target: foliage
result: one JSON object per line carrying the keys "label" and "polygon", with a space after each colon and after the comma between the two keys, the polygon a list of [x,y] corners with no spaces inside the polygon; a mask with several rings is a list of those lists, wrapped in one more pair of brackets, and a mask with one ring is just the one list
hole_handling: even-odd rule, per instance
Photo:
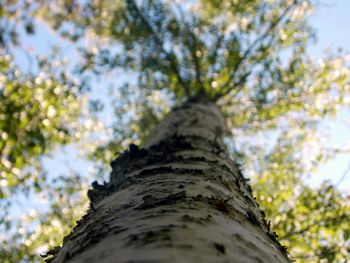
{"label": "foliage", "polygon": [[[253,188],[258,200],[266,214],[271,221],[271,226],[278,234],[280,241],[289,248],[290,255],[299,262],[346,262],[349,255],[349,234],[350,228],[347,218],[349,218],[350,210],[349,197],[345,197],[330,183],[326,182],[315,188],[313,188],[304,183],[303,173],[305,173],[305,169],[302,170],[301,159],[290,156],[287,152],[292,147],[284,145],[280,148],[290,148],[276,150],[269,156],[264,158],[269,160],[261,163],[262,175],[256,177]],[[281,155],[286,154],[284,161],[281,161]]]}
{"label": "foliage", "polygon": [[[0,25],[3,36],[0,43],[5,51],[1,59],[1,114],[0,124],[2,140],[1,163],[7,169],[1,180],[3,198],[13,192],[14,187],[35,186],[41,194],[55,193],[48,199],[51,208],[43,215],[38,214],[31,220],[42,223],[24,234],[9,237],[0,255],[10,261],[35,260],[35,250],[47,243],[53,247],[79,216],[74,206],[87,202],[76,192],[87,187],[78,177],[64,177],[60,187],[46,183],[45,176],[34,175],[42,155],[51,152],[55,145],[71,142],[74,137],[86,145],[85,154],[97,164],[108,162],[130,142],[142,144],[152,128],[173,107],[193,96],[205,96],[218,104],[227,120],[228,141],[242,163],[246,174],[250,174],[258,200],[266,211],[282,242],[290,248],[291,257],[300,262],[343,262],[349,255],[349,227],[346,220],[349,215],[349,201],[336,187],[326,182],[315,189],[305,183],[305,179],[317,175],[318,166],[346,149],[330,148],[323,141],[322,120],[335,117],[340,109],[350,105],[350,94],[348,56],[341,52],[330,52],[317,62],[308,56],[308,48],[315,34],[308,24],[308,16],[317,4],[309,0],[254,0],[244,1],[226,0],[168,1],[164,0],[82,1],[55,0],[13,1],[7,0],[0,7],[4,23]],[[20,32],[24,31],[31,35],[40,30],[35,21],[44,21],[79,53],[80,57],[69,67],[60,64],[56,67],[50,67],[51,59],[45,61],[40,69],[46,75],[24,74],[11,62],[15,56],[7,56],[21,45]],[[87,80],[96,85],[106,85],[105,79],[110,75],[114,76],[109,112],[113,112],[112,122],[107,123],[103,110],[96,101],[91,102],[92,108],[101,111],[101,120],[105,122],[105,126],[85,121],[85,128],[107,127],[108,134],[103,143],[92,136],[74,136],[80,132],[77,122],[83,111],[78,107],[82,95],[71,87],[76,86],[67,76],[66,71],[72,71],[82,84]],[[101,103],[106,106],[109,101],[105,98]],[[101,128],[96,135],[101,137]],[[54,234],[57,239],[49,239]],[[19,92],[11,93],[15,88]]]}
{"label": "foliage", "polygon": [[[67,70],[67,63],[60,58],[58,47],[52,47],[51,53],[39,54],[31,54],[21,42],[35,33],[34,20],[27,12],[20,13],[19,9],[30,10],[30,2],[12,1],[3,1],[0,5],[0,151],[0,241],[2,245],[0,249],[0,262],[13,262],[38,260],[37,248],[46,244],[52,246],[59,243],[75,221],[83,212],[74,206],[83,208],[82,204],[87,202],[85,196],[81,195],[82,186],[80,177],[75,179],[76,185],[72,185],[74,177],[62,180],[63,186],[58,186],[58,178],[52,180],[48,177],[42,162],[42,157],[52,154],[57,147],[75,142],[89,131],[81,121],[92,117],[86,115],[86,97],[82,92],[83,83],[73,78]],[[49,203],[42,213],[32,210],[27,216],[18,214],[17,210],[25,210],[25,206],[30,204],[18,200],[29,198],[33,203],[37,199]],[[20,57],[21,52],[26,55],[27,61]],[[60,226],[51,223],[60,222]],[[65,208],[60,202],[64,201]],[[56,185],[51,186],[50,181]]]}
{"label": "foliage", "polygon": [[15,191],[17,187],[21,187],[21,191],[24,191],[23,186],[34,186],[40,192],[43,177],[40,177],[40,164],[39,159],[40,155],[47,153],[52,150],[54,144],[66,144],[72,137],[75,128],[73,123],[78,117],[80,113],[80,100],[71,88],[73,83],[68,82],[63,74],[60,80],[51,75],[52,68],[44,69],[39,76],[24,75],[14,66],[10,55],[2,55],[0,58],[1,69],[0,112],[1,110],[0,128],[1,132],[0,151],[1,186],[3,187],[0,191],[0,198],[5,198]]}
{"label": "foliage", "polygon": [[88,202],[86,194],[87,188],[87,182],[84,182],[79,175],[73,174],[68,177],[61,176],[51,181],[50,184],[45,185],[46,190],[40,197],[51,201],[50,205],[47,211],[39,212],[41,210],[32,210],[28,215],[24,215],[20,221],[12,222],[19,231],[3,241],[0,250],[0,260],[5,263],[16,262],[20,260],[25,262],[34,261],[38,261],[39,254],[44,254],[48,249],[56,246],[62,242],[62,238],[70,232],[77,220],[86,211]]}

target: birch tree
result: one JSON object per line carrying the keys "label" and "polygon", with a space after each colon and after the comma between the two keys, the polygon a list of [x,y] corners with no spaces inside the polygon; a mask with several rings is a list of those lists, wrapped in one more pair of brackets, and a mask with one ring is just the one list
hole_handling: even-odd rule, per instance
{"label": "birch tree", "polygon": [[[223,132],[214,140],[221,143],[224,136],[226,146],[222,146],[219,160],[234,159],[229,167],[233,182],[240,177],[236,167],[238,162],[242,164],[246,174],[252,175],[255,192],[242,194],[248,196],[247,202],[252,199],[253,214],[244,206],[242,215],[248,226],[254,225],[268,236],[283,255],[284,245],[288,245],[292,257],[300,261],[310,262],[319,260],[338,261],[345,260],[348,255],[349,226],[345,223],[349,212],[348,200],[337,191],[336,187],[327,183],[320,186],[320,190],[311,188],[303,182],[305,177],[316,174],[318,165],[345,149],[329,149],[320,143],[322,136],[322,120],[336,115],[341,107],[347,106],[349,102],[349,86],[347,56],[341,52],[330,52],[318,62],[308,56],[307,47],[313,40],[314,33],[307,20],[315,5],[313,1],[205,1],[129,1],[38,1],[39,5],[27,6],[31,17],[45,21],[63,38],[73,42],[80,52],[81,58],[75,72],[81,80],[87,75],[103,78],[109,73],[120,78],[128,76],[116,89],[117,97],[114,102],[116,118],[112,128],[114,137],[106,144],[99,144],[90,151],[90,156],[97,162],[101,160],[106,163],[112,160],[113,154],[132,142],[143,148],[132,147],[117,160],[128,160],[129,166],[119,182],[114,171],[109,183],[95,183],[89,194],[94,209],[108,206],[104,202],[118,193],[116,184],[126,182],[134,168],[133,162],[145,160],[154,154],[152,146],[159,144],[161,140],[150,142],[161,120],[168,120],[167,114],[177,108],[183,109],[197,98],[209,108],[216,108],[226,126],[220,126]],[[231,192],[220,193],[212,198],[224,200],[224,211],[213,211],[229,216],[236,204],[227,196],[239,194],[230,180],[226,185]],[[221,258],[232,256],[228,243],[212,241],[207,244],[212,253],[217,252]],[[160,194],[143,200],[143,196],[137,198],[134,205],[139,208],[144,203],[156,203],[174,197]],[[196,199],[196,192],[187,193],[185,183],[178,200]],[[263,216],[255,206],[254,195],[263,206],[269,218],[264,221]],[[84,224],[95,217],[93,208],[78,227],[84,229]],[[275,234],[269,228],[270,224],[275,228],[281,238],[282,246],[274,241]],[[56,258],[60,260],[71,253],[64,247]],[[74,232],[65,240],[69,247],[78,235]],[[210,207],[210,194],[193,201],[200,203],[205,199]],[[7,36],[14,36],[10,27],[6,27]],[[261,144],[262,133],[267,137],[267,143]],[[197,147],[191,155],[204,150]],[[116,160],[113,165],[114,170],[119,169]],[[81,45],[87,38],[89,45]],[[47,255],[56,254],[57,248]],[[86,239],[86,245],[90,244],[91,239]],[[215,184],[220,183],[214,175]]]}
{"label": "birch tree", "polygon": [[223,141],[223,136],[226,131],[224,119],[221,112],[212,102],[200,100],[186,103],[183,107],[174,111],[161,122],[149,136],[144,148],[140,149],[132,144],[128,150],[113,162],[113,169],[109,182],[101,185],[95,182],[92,189],[88,193],[90,200],[90,210],[77,225],[70,235],[66,237],[62,249],[48,252],[55,255],[52,262],[80,262],[84,261],[101,262],[128,261],[173,262],[290,262],[285,249],[276,239],[276,234],[271,231],[264,214],[259,208],[253,197],[251,189],[235,163],[230,157]]}

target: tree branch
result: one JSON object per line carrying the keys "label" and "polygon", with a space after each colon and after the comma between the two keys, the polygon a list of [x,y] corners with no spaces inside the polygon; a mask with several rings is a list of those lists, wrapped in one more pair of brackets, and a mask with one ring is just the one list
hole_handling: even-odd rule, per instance
{"label": "tree branch", "polygon": [[314,223],[307,226],[297,231],[290,232],[283,236],[280,236],[279,239],[285,239],[290,237],[294,235],[301,234],[306,231],[307,231],[311,228],[315,226],[320,224],[322,222],[326,222],[331,221],[337,219],[347,219],[348,217],[348,215],[344,214],[342,215],[337,215],[333,217],[327,217],[327,218],[315,221]]}
{"label": "tree branch", "polygon": [[198,57],[196,53],[198,46],[197,40],[195,35],[194,34],[194,33],[189,30],[188,29],[188,33],[190,37],[190,41],[189,42],[191,55],[194,65],[195,69],[196,81],[197,81],[199,85],[201,90],[204,92],[204,85],[201,76],[201,65]]}
{"label": "tree branch", "polygon": [[[271,35],[271,33],[280,23],[283,19],[293,7],[300,3],[299,0],[294,0],[294,2],[285,9],[282,13],[277,19],[277,20],[272,22],[263,34],[256,38],[253,42],[246,50],[241,57],[237,62],[232,70],[232,73],[229,78],[224,85],[224,91],[216,95],[214,99],[215,101],[224,96],[231,90],[230,85],[230,83],[234,78],[237,71],[240,66],[249,56],[255,49],[257,45],[262,44],[267,37]],[[237,83],[244,83],[242,82],[244,81],[240,80],[234,84],[234,87],[237,87]],[[246,78],[246,74],[242,77]]]}
{"label": "tree branch", "polygon": [[170,66],[176,77],[178,81],[183,88],[186,95],[186,96],[190,97],[190,90],[181,76],[180,72],[178,68],[178,63],[176,57],[176,56],[172,51],[171,53],[167,52],[164,48],[164,44],[162,40],[155,31],[149,22],[139,9],[137,5],[134,0],[131,0],[130,3],[137,12],[138,15],[142,22],[147,28],[154,38],[156,43],[165,55],[170,64]]}
{"label": "tree branch", "polygon": [[[197,82],[200,87],[201,92],[204,93],[204,84],[202,80],[201,64],[196,53],[196,51],[198,47],[198,43],[197,38],[193,31],[189,29],[191,29],[191,25],[186,22],[186,18],[182,8],[177,3],[176,6],[178,13],[179,11],[180,17],[180,18],[184,24],[185,28],[185,31],[188,35],[189,37],[187,42],[187,38],[184,38],[185,42],[189,43],[188,44],[189,50],[191,54],[192,61],[194,65],[195,71],[195,77]],[[194,23],[196,22],[192,21],[192,25],[196,24]]]}
{"label": "tree branch", "polygon": [[348,166],[346,169],[343,173],[341,177],[340,177],[335,185],[336,187],[340,187],[338,186],[345,180],[347,176],[350,171],[350,162]]}

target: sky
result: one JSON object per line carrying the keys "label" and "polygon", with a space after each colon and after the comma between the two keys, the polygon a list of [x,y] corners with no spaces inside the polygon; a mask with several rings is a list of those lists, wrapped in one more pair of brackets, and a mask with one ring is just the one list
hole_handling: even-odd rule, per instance
{"label": "sky", "polygon": [[[315,59],[319,59],[327,48],[332,48],[341,47],[346,51],[350,52],[349,39],[350,34],[348,28],[350,24],[350,0],[344,0],[333,1],[327,0],[320,0],[321,4],[319,10],[312,16],[310,21],[317,32],[317,43],[309,48],[309,52]],[[74,170],[87,177],[91,182],[92,176],[91,164],[78,156],[78,152],[73,146],[59,148],[49,157],[44,157],[44,164],[50,176],[55,177],[62,174],[69,174]],[[309,183],[315,186],[325,180],[330,180],[337,185],[340,178],[349,170],[348,174],[339,186],[340,190],[350,193],[350,154],[343,154],[321,166],[319,172],[316,176],[309,179]],[[342,145],[350,141],[350,109],[340,111],[341,112],[336,120],[325,120],[324,125],[328,127],[330,133],[330,137],[327,143],[331,145],[337,144]],[[47,52],[47,47],[52,45],[57,39],[53,38],[53,33],[43,26],[36,36],[28,39],[27,47],[30,48],[34,47],[42,52]],[[25,54],[19,54],[18,58],[23,67],[28,67]],[[91,95],[102,97],[107,95],[106,88],[103,92],[101,89]],[[67,56],[71,59],[75,59],[76,53],[68,51]],[[28,209],[36,209],[41,206],[34,205],[25,207]],[[26,211],[17,210],[15,212],[20,214]],[[63,42],[58,44],[63,46],[67,45]],[[26,203],[28,200],[20,200]]]}
{"label": "sky", "polygon": [[[350,35],[348,28],[350,24],[350,0],[321,0],[319,8],[311,17],[310,21],[312,26],[316,29],[317,39],[317,43],[309,47],[309,54],[317,59],[323,56],[325,50],[329,48],[334,49],[341,47],[346,51],[350,51],[349,39]],[[350,166],[350,154],[344,154],[339,156],[335,159],[321,166],[319,175],[311,180],[310,183],[316,185],[326,179],[330,180],[336,184],[339,179]],[[324,125],[329,126],[329,131],[331,135],[328,143],[331,145],[337,144],[342,146],[350,140],[350,125],[349,110],[342,110],[336,120],[326,120]],[[55,158],[47,158],[45,161],[46,167],[51,167],[51,170],[56,174],[65,172],[60,164],[65,163],[65,167],[73,166],[78,168],[81,171],[87,171],[86,166],[86,162],[80,161],[78,166],[74,161],[72,162],[71,157],[67,158],[67,153],[72,154],[72,149],[68,148],[64,149],[60,149],[54,154]],[[42,46],[45,47],[45,43],[52,44],[51,32],[43,32],[42,36],[33,42],[34,46],[38,47]],[[346,190],[350,192],[350,173],[340,186],[341,190]],[[92,95],[106,96],[107,92],[99,92]],[[74,53],[70,53],[69,56],[74,57]]]}
{"label": "sky", "polygon": [[[350,21],[350,17],[349,13],[350,9],[350,0],[321,0],[320,8],[312,16],[310,22],[316,28],[317,40],[317,44],[309,48],[309,53],[317,59],[322,56],[325,50],[329,48],[334,49],[340,47],[345,51],[350,51],[350,33],[349,29]],[[333,160],[320,167],[319,175],[309,182],[312,184],[317,184],[326,179],[331,180],[332,182],[337,184],[340,179],[350,168],[350,154],[342,154]],[[328,143],[331,145],[337,145],[342,146],[350,141],[350,113],[349,109],[343,109],[340,113],[336,120],[327,120],[325,125],[334,126],[329,130],[331,135]],[[339,186],[340,189],[347,192],[350,192],[350,170],[346,177]]]}

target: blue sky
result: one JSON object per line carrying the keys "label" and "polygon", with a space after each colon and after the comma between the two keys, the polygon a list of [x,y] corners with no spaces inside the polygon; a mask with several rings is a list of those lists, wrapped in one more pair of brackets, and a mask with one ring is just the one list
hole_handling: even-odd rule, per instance
{"label": "blue sky", "polygon": [[331,48],[341,47],[346,50],[350,50],[349,43],[349,38],[350,14],[349,16],[350,8],[350,1],[346,0],[321,0],[319,9],[312,15],[311,19],[311,23],[317,30],[317,35],[318,43],[309,51],[313,54],[320,56],[323,52],[325,48],[333,47]]}
{"label": "blue sky", "polygon": [[[345,51],[350,51],[350,32],[349,28],[350,24],[350,1],[346,0],[331,1],[329,0],[320,1],[320,7],[311,18],[311,24],[316,28],[317,38],[317,43],[309,49],[309,53],[317,59],[322,56],[325,50],[329,48],[333,49],[340,47]],[[342,154],[333,160],[320,167],[320,171],[317,178],[312,178],[311,184],[314,184],[327,179],[331,180],[336,183],[343,174],[347,171],[350,166],[350,154]],[[331,146],[335,144],[342,146],[350,140],[350,113],[349,109],[342,109],[336,120],[327,120],[325,125],[333,125],[333,127],[330,131],[331,135],[328,142]],[[339,187],[346,192],[350,192],[350,172]]]}
{"label": "blue sky", "polygon": [[[330,48],[342,47],[346,51],[350,51],[349,41],[350,11],[350,0],[329,1],[323,0],[318,11],[311,17],[311,24],[316,28],[318,39],[316,45],[310,46],[309,53],[316,59],[321,58],[325,49]],[[48,171],[50,176],[54,177],[63,174],[68,175],[73,170],[78,171],[83,175],[89,177],[88,167],[92,165],[77,156],[77,150],[72,146],[60,148],[50,157],[44,158],[44,164]],[[318,174],[309,179],[310,184],[316,185],[326,179],[336,183],[350,166],[350,154],[343,154],[321,166]],[[346,109],[341,112],[336,120],[326,120],[324,123],[325,126],[333,125],[333,128],[329,130],[331,135],[328,142],[329,146],[334,144],[343,145],[350,140],[350,111]],[[48,28],[42,26],[35,37],[30,37],[26,43],[27,47],[32,47],[41,53],[48,53],[48,47],[55,43],[64,47],[68,52],[64,53],[71,59],[76,59],[76,54],[68,49],[67,43],[55,41],[59,41]],[[350,192],[350,171],[349,174],[339,187],[342,191]],[[28,67],[25,55],[19,51],[17,58],[24,68]],[[99,89],[96,93],[99,97],[108,96],[107,89]],[[43,207],[33,203],[33,206],[27,206],[27,209],[38,208]],[[20,213],[26,211],[16,211]],[[27,202],[26,199],[21,201]]]}

